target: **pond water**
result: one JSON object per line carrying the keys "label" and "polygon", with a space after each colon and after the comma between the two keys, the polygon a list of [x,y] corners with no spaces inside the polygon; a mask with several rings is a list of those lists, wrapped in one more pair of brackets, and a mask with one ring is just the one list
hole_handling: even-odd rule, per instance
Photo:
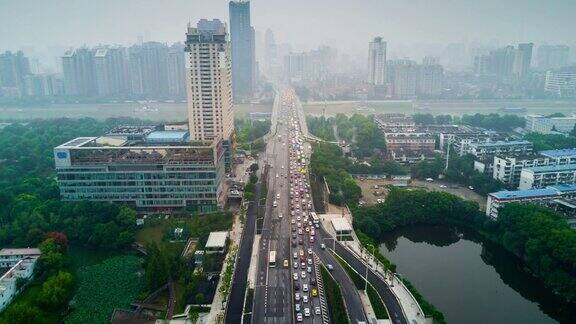
{"label": "pond water", "polygon": [[528,273],[520,260],[494,243],[484,241],[473,233],[446,226],[412,226],[387,233],[383,238],[383,243],[380,247],[381,252],[397,265],[397,271],[414,284],[425,298],[443,312],[448,323],[576,323],[576,304],[570,304],[563,301],[544,287],[542,282]]}

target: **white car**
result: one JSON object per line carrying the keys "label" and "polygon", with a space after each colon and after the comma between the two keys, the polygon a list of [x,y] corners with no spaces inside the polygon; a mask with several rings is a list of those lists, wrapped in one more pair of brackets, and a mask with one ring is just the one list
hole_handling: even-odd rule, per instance
{"label": "white car", "polygon": [[302,322],[303,320],[303,318],[302,313],[298,313],[297,312],[296,317],[297,322]]}
{"label": "white car", "polygon": [[307,251],[310,256],[312,253],[313,253],[311,248],[308,248],[308,251]]}
{"label": "white car", "polygon": [[293,258],[296,259],[298,258],[298,253],[296,252],[293,253]]}
{"label": "white car", "polygon": [[298,303],[296,303],[295,306],[295,310],[296,312],[300,312],[301,310],[301,305]]}
{"label": "white car", "polygon": [[279,213],[278,217],[281,218],[283,218],[283,214],[281,213]]}
{"label": "white car", "polygon": [[307,272],[310,273],[312,272],[312,269],[309,265],[307,268]]}
{"label": "white car", "polygon": [[308,289],[308,284],[303,284],[302,286],[302,290],[303,292],[307,292],[309,288]]}
{"label": "white car", "polygon": [[307,295],[303,295],[302,298],[302,299],[304,303],[308,303],[308,296]]}
{"label": "white car", "polygon": [[279,199],[280,199],[280,195],[281,194],[277,193],[276,198]]}
{"label": "white car", "polygon": [[275,199],[273,202],[273,207],[277,207],[278,205],[277,201]]}
{"label": "white car", "polygon": [[315,314],[317,315],[321,315],[321,311],[320,307],[316,306],[318,307],[315,307]]}
{"label": "white car", "polygon": [[295,299],[296,301],[300,301],[301,298],[300,293],[295,293]]}
{"label": "white car", "polygon": [[306,277],[306,272],[305,271],[301,271],[301,275],[300,273],[302,279],[305,279]]}
{"label": "white car", "polygon": [[304,316],[306,317],[310,317],[311,313],[310,314],[310,309],[307,307],[308,308],[304,308]]}
{"label": "white car", "polygon": [[298,274],[295,272],[293,275],[293,278],[296,282],[298,279]]}

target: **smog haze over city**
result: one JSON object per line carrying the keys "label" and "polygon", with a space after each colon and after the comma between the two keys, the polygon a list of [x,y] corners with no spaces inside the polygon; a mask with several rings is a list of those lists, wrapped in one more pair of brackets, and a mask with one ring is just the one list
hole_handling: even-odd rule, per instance
{"label": "smog haze over city", "polygon": [[0,324],[59,323],[197,323],[312,324],[346,323],[443,324],[576,323],[576,0],[109,0],[0,0]]}
{"label": "smog haze over city", "polygon": [[[327,0],[306,1],[258,0],[252,2],[252,22],[257,31],[263,33],[268,27],[274,31],[278,40],[289,43],[297,50],[309,50],[319,45],[329,45],[352,55],[365,55],[367,49],[365,43],[371,38],[381,34],[390,43],[395,45],[389,52],[398,58],[409,56],[423,57],[441,52],[447,44],[464,42],[496,46],[519,42],[532,42],[546,44],[564,43],[576,47],[573,31],[576,27],[573,14],[576,10],[576,2],[568,0],[511,0],[507,1],[489,0],[481,1],[433,0],[363,0],[359,1]],[[43,59],[45,55],[55,56],[57,52],[69,47],[86,45],[113,44],[129,45],[135,43],[138,37],[161,42],[178,42],[183,40],[183,31],[187,23],[203,18],[215,18],[226,19],[228,15],[226,1],[218,0],[181,0],[159,1],[150,0],[98,1],[49,0],[45,1],[16,1],[2,0],[1,5],[0,19],[4,28],[0,29],[0,48],[9,50],[32,49]]]}

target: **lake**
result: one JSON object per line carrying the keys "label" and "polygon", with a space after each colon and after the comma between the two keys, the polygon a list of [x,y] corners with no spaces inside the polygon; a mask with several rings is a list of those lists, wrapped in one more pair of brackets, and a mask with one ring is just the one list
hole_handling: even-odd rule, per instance
{"label": "lake", "polygon": [[[529,274],[518,258],[491,242],[484,241],[473,233],[467,231],[461,232],[452,227],[442,226],[412,226],[387,233],[383,238],[383,243],[380,247],[381,252],[397,265],[397,271],[414,284],[425,298],[443,312],[448,323],[573,323],[576,318],[576,304],[568,304],[546,289],[540,281]],[[457,233],[464,234],[460,238]]]}

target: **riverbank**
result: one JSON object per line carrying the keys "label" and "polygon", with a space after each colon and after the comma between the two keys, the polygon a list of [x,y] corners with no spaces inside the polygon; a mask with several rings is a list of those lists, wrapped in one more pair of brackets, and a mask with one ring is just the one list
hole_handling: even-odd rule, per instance
{"label": "riverbank", "polygon": [[568,323],[576,317],[576,308],[574,304],[566,303],[529,272],[522,261],[498,245],[484,239],[476,233],[465,228],[446,225],[412,225],[398,228],[383,235],[379,250],[396,264],[401,275],[409,278],[428,299],[443,311],[448,323]]}
{"label": "riverbank", "polygon": [[520,260],[521,268],[528,268],[546,286],[549,293],[561,296],[563,302],[570,304],[576,291],[576,279],[569,275],[574,265],[573,256],[570,252],[574,247],[576,233],[570,229],[561,216],[545,208],[527,205],[511,205],[503,208],[497,221],[492,221],[479,212],[475,204],[446,193],[417,190],[391,189],[385,203],[374,206],[358,207],[353,210],[355,227],[364,232],[374,240],[379,241],[388,233],[396,229],[425,224],[434,225],[457,226],[466,228],[485,241],[489,241]]}

